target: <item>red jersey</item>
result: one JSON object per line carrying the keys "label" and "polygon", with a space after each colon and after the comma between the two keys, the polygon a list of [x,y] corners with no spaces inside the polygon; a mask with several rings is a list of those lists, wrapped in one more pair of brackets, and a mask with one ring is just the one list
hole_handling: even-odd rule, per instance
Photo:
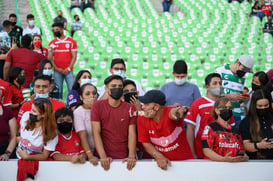
{"label": "red jersey", "polygon": [[[12,84],[10,84],[10,89],[12,96],[11,100],[12,104],[17,104],[22,102],[23,100],[24,102],[24,99],[22,91],[24,89],[21,85],[20,88],[16,87],[16,85]],[[15,118],[16,116],[16,120],[17,119],[20,107],[19,109],[19,107],[11,110],[13,111]]]}
{"label": "red jersey", "polygon": [[[46,58],[48,55],[48,49],[43,47],[41,51],[41,49],[35,50],[36,49],[32,50],[38,53],[43,54]],[[39,62],[36,66],[36,69],[39,69]],[[42,52],[42,50],[43,50],[43,51]]]}
{"label": "red jersey", "polygon": [[11,68],[16,66],[24,68],[25,72],[25,75],[26,79],[23,85],[21,86],[28,87],[30,86],[28,85],[32,82],[34,74],[34,73],[36,66],[41,60],[47,58],[43,55],[26,48],[18,48],[9,52],[6,59],[6,62],[10,62],[11,64]]}
{"label": "red jersey", "polygon": [[73,52],[77,51],[77,44],[75,40],[69,37],[66,37],[62,40],[58,38],[53,39],[49,44],[49,47],[53,47],[54,58],[54,62],[58,68],[60,68],[64,69],[68,68],[71,62],[72,58],[72,52],[75,51]]}
{"label": "red jersey", "polygon": [[264,12],[266,16],[272,15],[271,14],[271,12],[272,10],[270,5],[266,5],[262,6],[262,12]]}
{"label": "red jersey", "polygon": [[70,137],[66,138],[65,136],[60,133],[58,133],[58,144],[56,146],[55,151],[50,154],[50,157],[52,157],[56,154],[59,153],[69,155],[78,155],[84,153],[84,151],[81,145],[80,139],[79,138],[75,131],[71,131],[71,133]]}
{"label": "red jersey", "polygon": [[114,159],[122,159],[128,157],[128,133],[129,125],[136,124],[136,112],[134,106],[131,104],[126,102],[122,102],[119,107],[113,107],[109,104],[107,99],[105,100],[101,100],[94,102],[91,111],[91,121],[95,121],[100,122],[101,126],[101,135],[104,149],[107,155],[108,156]]}
{"label": "red jersey", "polygon": [[7,106],[11,105],[11,99],[12,95],[10,91],[9,84],[3,80],[1,78],[0,80],[0,102],[4,105],[2,106]]}
{"label": "red jersey", "polygon": [[164,112],[161,119],[159,123],[156,123],[153,119],[147,118],[143,116],[138,116],[138,120],[137,124],[138,130],[138,141],[144,143],[152,143],[158,151],[164,155],[167,158],[171,160],[177,160],[194,159],[189,145],[186,137],[186,133],[184,128],[183,121],[174,121],[169,118],[169,112],[174,107],[164,107]]}
{"label": "red jersey", "polygon": [[236,128],[230,127],[232,128],[227,128],[222,125],[217,121],[212,123],[211,123],[205,127],[202,137],[202,144],[203,148],[209,148],[211,149],[218,154],[224,157],[227,153],[232,152],[230,156],[234,157],[237,156],[237,153],[244,150],[243,147],[243,142],[241,136]]}
{"label": "red jersey", "polygon": [[[25,112],[30,111],[31,109],[32,104],[34,100],[31,100],[31,101],[24,103],[20,109],[18,115],[17,120],[17,124],[20,125],[20,122],[21,118]],[[60,101],[50,98],[53,108],[54,112],[55,111],[60,108],[62,107],[66,107],[64,103],[61,101]]]}
{"label": "red jersey", "polygon": [[[191,124],[195,126],[195,132],[194,147],[195,153],[198,158],[204,158],[204,156],[202,148],[202,143],[201,139],[205,126],[212,122],[214,122],[214,119],[211,114],[214,105],[214,101],[206,97],[202,97],[197,99],[192,103],[192,104],[186,116],[184,121],[189,124]],[[234,125],[234,120],[233,116],[229,124]]]}

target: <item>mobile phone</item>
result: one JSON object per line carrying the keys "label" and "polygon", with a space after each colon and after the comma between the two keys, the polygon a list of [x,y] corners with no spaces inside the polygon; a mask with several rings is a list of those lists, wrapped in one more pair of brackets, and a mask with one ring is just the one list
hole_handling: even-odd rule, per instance
{"label": "mobile phone", "polygon": [[246,94],[242,94],[242,96],[249,97],[250,97],[250,95],[245,93]]}
{"label": "mobile phone", "polygon": [[245,151],[241,151],[237,153],[237,156],[244,156],[245,155]]}
{"label": "mobile phone", "polygon": [[266,141],[271,142],[273,143],[273,138],[270,138]]}

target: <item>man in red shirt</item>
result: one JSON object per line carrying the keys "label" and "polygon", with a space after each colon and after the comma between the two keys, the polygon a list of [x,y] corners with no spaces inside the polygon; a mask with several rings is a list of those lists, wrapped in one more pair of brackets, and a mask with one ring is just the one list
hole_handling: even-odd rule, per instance
{"label": "man in red shirt", "polygon": [[9,106],[11,105],[11,101],[12,95],[10,91],[9,84],[1,79],[0,80],[0,101],[3,106]]}
{"label": "man in red shirt", "polygon": [[[38,98],[49,98],[50,100],[52,104],[54,111],[62,107],[66,107],[64,103],[62,102],[49,97],[50,88],[51,82],[51,78],[48,76],[43,75],[35,77],[34,81],[34,85],[33,89],[35,94],[35,99]],[[25,112],[30,111],[31,109],[32,104],[34,100],[31,100],[31,101],[24,103],[20,109],[19,112],[17,119],[17,123],[19,126],[21,118]]]}
{"label": "man in red shirt", "polygon": [[[205,126],[214,121],[213,117],[212,117],[211,113],[213,109],[214,103],[219,96],[221,95],[222,89],[222,82],[220,74],[216,73],[212,73],[207,75],[205,79],[205,83],[207,91],[207,92],[206,96],[196,99],[191,106],[186,116],[184,121],[187,123],[187,138],[193,154],[194,158],[204,158],[204,156],[202,146],[202,134],[205,127]],[[230,124],[234,126],[234,119],[232,116]]]}
{"label": "man in red shirt", "polygon": [[69,91],[71,90],[74,82],[73,69],[73,67],[76,61],[77,55],[77,46],[76,41],[71,38],[64,35],[64,27],[62,23],[54,23],[52,26],[54,35],[57,37],[49,43],[49,48],[48,57],[51,61],[54,68],[54,76],[55,82],[59,88],[59,92],[60,96],[58,97],[62,98],[63,90],[63,82],[65,78],[65,80]]}
{"label": "man in red shirt", "polygon": [[162,169],[166,170],[168,165],[170,166],[170,160],[178,160],[193,159],[192,153],[186,137],[186,133],[184,127],[182,119],[183,115],[186,110],[186,107],[170,107],[164,106],[166,102],[166,98],[163,92],[159,90],[152,90],[147,92],[144,96],[139,96],[140,102],[144,103],[143,110],[144,111],[143,115],[139,115],[137,123],[138,131],[138,141],[142,142],[143,146],[147,153],[154,157],[156,161],[158,166]]}
{"label": "man in red shirt", "polygon": [[101,100],[94,102],[91,111],[91,117],[92,129],[96,151],[100,158],[101,166],[106,170],[110,169],[110,164],[113,159],[124,159],[124,161],[127,161],[127,169],[130,170],[135,166],[136,162],[136,116],[137,114],[133,105],[129,103],[125,102],[121,100],[123,93],[123,79],[118,75],[112,75],[105,79],[104,83],[106,88],[106,93],[109,95],[107,99]]}
{"label": "man in red shirt", "polygon": [[31,47],[31,37],[28,35],[24,35],[21,40],[22,48],[18,48],[13,50],[8,53],[7,58],[4,65],[4,79],[7,80],[9,72],[12,67],[16,67],[16,66],[24,68],[25,72],[25,76],[26,78],[24,83],[22,86],[26,88],[30,86],[28,85],[32,82],[36,66],[41,60],[46,58],[45,56],[34,51],[30,49]]}

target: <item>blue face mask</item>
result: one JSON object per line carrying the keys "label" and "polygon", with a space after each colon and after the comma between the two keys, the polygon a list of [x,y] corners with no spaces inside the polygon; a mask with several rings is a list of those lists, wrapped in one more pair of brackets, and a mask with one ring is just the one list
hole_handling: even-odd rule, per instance
{"label": "blue face mask", "polygon": [[44,69],[42,74],[44,75],[51,76],[53,72],[52,69]]}
{"label": "blue face mask", "polygon": [[81,82],[80,86],[82,86],[88,83],[91,84],[92,84],[92,80],[90,79],[82,79]]}
{"label": "blue face mask", "polygon": [[42,94],[36,93],[34,94],[36,95],[35,99],[40,98],[48,98],[49,97],[49,93]]}
{"label": "blue face mask", "polygon": [[29,22],[28,22],[30,26],[34,26],[35,25],[35,21],[33,20],[29,20]]}
{"label": "blue face mask", "polygon": [[123,78],[125,78],[126,74],[125,76],[125,71],[123,70],[115,70],[112,72],[116,75],[118,75],[122,77]]}
{"label": "blue face mask", "polygon": [[183,85],[186,81],[186,78],[180,79],[174,78],[174,80],[175,84],[179,85]]}

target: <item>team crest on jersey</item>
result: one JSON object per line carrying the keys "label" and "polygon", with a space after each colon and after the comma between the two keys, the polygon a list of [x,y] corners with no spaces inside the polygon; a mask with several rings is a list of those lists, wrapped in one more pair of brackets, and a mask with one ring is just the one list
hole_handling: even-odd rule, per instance
{"label": "team crest on jersey", "polygon": [[80,146],[78,145],[80,145],[78,141],[75,141],[75,146],[78,147]]}
{"label": "team crest on jersey", "polygon": [[69,100],[73,99],[73,95],[69,95]]}
{"label": "team crest on jersey", "polygon": [[70,44],[67,44],[65,45],[67,49],[68,48],[70,47]]}

